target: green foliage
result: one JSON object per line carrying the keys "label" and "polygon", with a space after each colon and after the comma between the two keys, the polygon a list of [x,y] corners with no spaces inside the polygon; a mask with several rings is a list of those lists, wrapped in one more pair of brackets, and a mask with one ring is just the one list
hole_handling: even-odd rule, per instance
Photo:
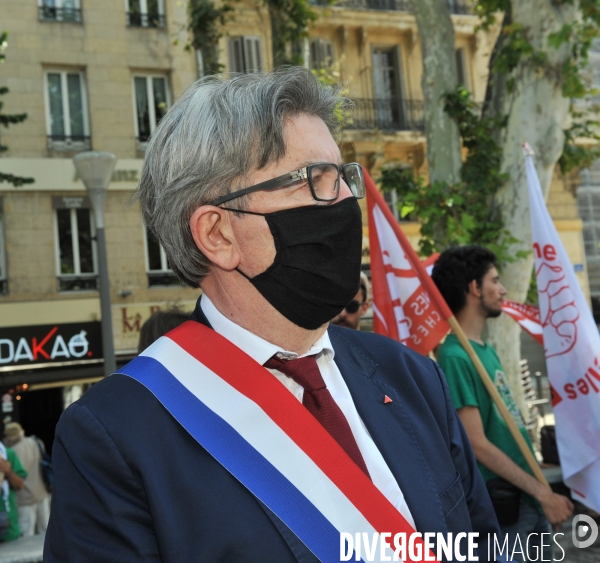
{"label": "green foliage", "polygon": [[471,100],[469,92],[462,87],[458,87],[455,91],[445,96],[445,109],[457,122],[463,145],[467,150],[467,158],[461,170],[461,179],[458,183],[437,182],[426,186],[422,178],[415,178],[412,171],[396,166],[387,166],[383,168],[380,183],[384,191],[396,191],[400,202],[399,207],[402,217],[406,217],[409,213],[416,215],[421,223],[421,238],[419,242],[419,253],[425,257],[451,246],[475,243],[486,246],[496,253],[500,264],[513,261],[515,257],[509,251],[509,247],[518,241],[505,230],[498,210],[494,203],[494,196],[506,181],[506,175],[500,173],[501,150],[492,136],[493,129],[505,126],[505,118],[480,118],[476,104]]}
{"label": "green foliage", "polygon": [[304,62],[301,48],[299,48],[304,39],[308,37],[308,26],[318,18],[318,13],[313,9],[308,0],[263,0],[268,8],[271,20],[274,67],[285,64],[294,65],[302,65]]}
{"label": "green foliage", "polygon": [[336,87],[340,89],[340,93],[344,99],[340,101],[334,112],[337,119],[340,125],[340,129],[353,125],[352,111],[347,100],[349,93],[348,87],[340,84],[341,76],[340,68],[344,57],[342,56],[339,60],[332,62],[328,65],[311,71],[316,77],[321,84],[330,87]]}
{"label": "green foliage", "polygon": [[[4,103],[0,100],[0,125],[7,128],[12,124],[19,124],[27,118],[27,113],[17,114],[2,114],[2,110]],[[19,187],[25,184],[30,184],[34,182],[34,178],[22,177],[0,172],[0,183],[6,182],[11,184],[15,187]],[[7,31],[0,33],[0,64],[4,63],[5,59],[5,50],[8,45],[8,34]],[[0,96],[5,95],[10,91],[7,87],[0,87]],[[6,152],[9,148],[5,145],[0,144],[0,153]]]}
{"label": "green foliage", "polygon": [[476,15],[480,18],[479,28],[485,31],[489,30],[496,22],[496,14],[501,13],[510,13],[511,7],[510,0],[479,0],[475,8]]}
{"label": "green foliage", "polygon": [[191,39],[185,50],[197,49],[202,53],[205,73],[211,74],[221,72],[223,67],[218,60],[218,42],[223,34],[223,26],[232,17],[233,7],[229,2],[223,2],[218,8],[212,0],[189,0],[188,9],[188,29],[191,35]]}
{"label": "green foliage", "polygon": [[[567,46],[571,55],[556,74],[550,66],[548,52],[534,48],[528,37],[528,30],[517,22],[513,22],[509,0],[478,0],[477,12],[481,19],[481,27],[488,29],[496,20],[495,14],[499,11],[504,11],[507,16],[504,20],[501,32],[502,36],[501,48],[494,61],[493,71],[506,75],[509,92],[514,87],[516,78],[515,71],[519,66],[531,65],[556,77],[561,87],[563,96],[570,99],[581,99],[594,93],[586,82],[584,70],[589,62],[589,51],[593,42],[600,34],[600,3],[596,0],[579,0],[577,4],[581,17],[572,22],[566,23],[557,31],[548,35],[547,49],[560,49]],[[583,138],[599,140],[597,121],[588,119],[584,113],[576,111],[572,104],[571,109],[572,125],[564,131],[565,139],[563,152],[558,162],[562,174],[564,175],[592,164],[600,155],[600,146],[591,144],[584,145],[575,143],[577,139]],[[575,5],[575,0],[559,0],[557,4]],[[529,292],[535,294],[535,287]]]}
{"label": "green foliage", "polygon": [[535,265],[533,268],[527,293],[525,303],[537,306],[538,304],[538,297],[537,278],[535,272]]}
{"label": "green foliage", "polygon": [[585,138],[600,141],[600,136],[597,131],[600,126],[598,121],[586,119],[584,112],[577,112],[572,109],[573,123],[570,128],[564,131],[565,139],[565,143],[563,151],[558,162],[561,173],[565,175],[589,166],[600,156],[600,143],[594,146],[577,144],[576,138]]}

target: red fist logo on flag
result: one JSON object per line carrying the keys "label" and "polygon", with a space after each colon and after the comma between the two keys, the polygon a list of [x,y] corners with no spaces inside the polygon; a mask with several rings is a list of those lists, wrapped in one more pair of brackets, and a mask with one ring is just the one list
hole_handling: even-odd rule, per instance
{"label": "red fist logo on flag", "polygon": [[562,266],[554,260],[555,266],[543,261],[536,272],[540,310],[542,321],[545,351],[547,358],[564,354],[570,351],[576,343],[577,337],[577,327],[576,322],[579,317],[579,312],[575,303],[575,297],[566,279]]}

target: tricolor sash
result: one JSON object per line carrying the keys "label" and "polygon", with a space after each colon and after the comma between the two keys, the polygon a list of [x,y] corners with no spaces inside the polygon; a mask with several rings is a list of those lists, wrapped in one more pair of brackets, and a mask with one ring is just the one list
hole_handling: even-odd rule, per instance
{"label": "tricolor sash", "polygon": [[[340,533],[365,533],[370,540],[374,533],[406,533],[406,541],[415,530],[329,434],[294,396],[267,370],[217,332],[197,322],[190,320],[161,338],[118,372],[133,378],[148,388],[187,432],[256,497],[278,516],[322,563],[340,561]],[[375,560],[379,562],[379,548]]]}

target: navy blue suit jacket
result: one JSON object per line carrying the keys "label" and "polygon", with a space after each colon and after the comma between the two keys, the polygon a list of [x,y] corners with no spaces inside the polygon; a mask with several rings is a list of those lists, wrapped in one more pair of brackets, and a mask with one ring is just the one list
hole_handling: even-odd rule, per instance
{"label": "navy blue suit jacket", "polygon": [[[53,450],[55,475],[50,524],[46,535],[44,562],[116,563],[138,561],[173,563],[204,562],[285,563],[317,561],[292,532],[189,436],[144,386],[124,375],[114,375],[97,384],[64,412],[58,425]],[[348,386],[360,416],[402,490],[419,532],[461,532],[498,533],[496,518],[466,436],[451,403],[444,376],[436,363],[385,337],[331,326],[329,331],[336,362]],[[208,324],[198,307],[194,319]],[[486,549],[480,551],[480,561],[486,561]],[[391,397],[392,403],[384,404],[384,395]]]}

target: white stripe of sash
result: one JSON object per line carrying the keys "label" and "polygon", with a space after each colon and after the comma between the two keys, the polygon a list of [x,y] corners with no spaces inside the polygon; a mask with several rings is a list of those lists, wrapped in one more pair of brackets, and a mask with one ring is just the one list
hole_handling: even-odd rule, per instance
{"label": "white stripe of sash", "polygon": [[[235,429],[243,438],[278,470],[325,516],[338,531],[353,534],[366,532],[370,542],[377,531],[351,502],[323,472],[317,465],[258,405],[237,390],[167,337],[162,337],[140,355],[155,358],[192,394]],[[380,561],[378,548],[375,561]]]}

